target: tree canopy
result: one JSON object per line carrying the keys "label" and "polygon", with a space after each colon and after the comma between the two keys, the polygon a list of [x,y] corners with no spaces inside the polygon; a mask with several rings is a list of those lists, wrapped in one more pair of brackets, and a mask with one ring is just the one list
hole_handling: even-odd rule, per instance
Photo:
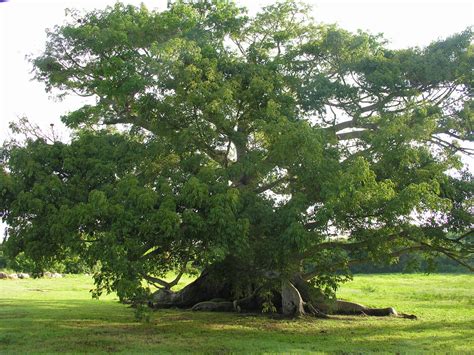
{"label": "tree canopy", "polygon": [[23,251],[41,267],[74,253],[93,265],[100,264],[95,277],[98,292],[114,290],[123,298],[140,298],[148,292],[143,279],[169,290],[174,284],[163,280],[169,270],[180,274],[189,264],[201,270],[218,269],[235,297],[248,295],[257,285],[298,276],[313,287],[330,294],[349,274],[348,265],[368,261],[389,263],[407,252],[420,252],[427,256],[443,254],[463,264],[473,253],[472,176],[463,166],[459,155],[473,153],[466,143],[473,140],[473,32],[469,29],[423,48],[389,49],[383,37],[363,32],[351,33],[332,25],[315,24],[306,7],[289,0],[269,6],[253,17],[231,2],[207,1],[188,4],[178,3],[161,12],[120,4],[87,13],[69,12],[68,21],[50,31],[44,53],[32,59],[35,78],[45,84],[46,90],[61,97],[68,94],[92,97],[91,103],[62,117],[62,121],[74,132],[70,143],[36,138],[4,147],[0,180],[1,216],[9,224],[7,246],[12,255]]}

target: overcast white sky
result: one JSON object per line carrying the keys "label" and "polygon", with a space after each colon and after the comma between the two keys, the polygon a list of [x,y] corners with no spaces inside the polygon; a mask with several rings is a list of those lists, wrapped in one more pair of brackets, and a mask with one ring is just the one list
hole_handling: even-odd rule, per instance
{"label": "overcast white sky", "polygon": [[[48,128],[50,123],[54,123],[56,128],[61,125],[59,118],[61,114],[80,106],[82,100],[70,98],[62,102],[56,102],[48,97],[42,84],[31,81],[31,66],[25,59],[25,54],[39,54],[44,47],[46,38],[45,30],[63,22],[65,8],[91,9],[104,7],[117,2],[113,0],[10,0],[6,2],[0,2],[0,145],[8,136],[8,122],[15,120],[20,116],[25,116],[42,127]],[[337,23],[342,27],[353,31],[360,29],[368,30],[373,33],[384,33],[392,48],[398,48],[416,46],[424,46],[437,39],[446,37],[474,25],[474,2],[466,0],[437,1],[421,0],[373,0],[369,1],[314,0],[305,2],[313,5],[314,18],[319,22]],[[238,4],[248,7],[252,13],[262,6],[274,2],[269,0],[236,0]],[[144,1],[130,0],[122,2],[136,4],[144,3],[150,8],[165,9],[167,0]]]}
{"label": "overcast white sky", "polygon": [[[101,8],[116,2],[112,0],[47,0],[10,0],[6,2],[0,2],[0,144],[6,139],[8,123],[20,116],[26,116],[43,127],[48,128],[50,123],[55,123],[55,127],[60,126],[59,115],[79,106],[82,101],[77,98],[59,102],[50,99],[45,92],[42,84],[31,81],[31,66],[25,59],[25,54],[39,54],[44,47],[46,38],[45,29],[61,23],[64,17],[64,9],[68,7],[83,9]],[[435,39],[442,38],[461,31],[474,24],[474,2],[463,0],[442,1],[410,0],[391,1],[387,0],[355,1],[329,0],[305,1],[313,5],[314,16],[317,21],[328,23],[338,23],[341,27],[351,30],[363,29],[375,33],[384,33],[393,48],[413,46],[425,46]],[[269,0],[236,0],[240,4],[246,6],[254,13],[262,6],[273,2]],[[123,1],[135,4],[143,2],[150,8],[165,9],[167,0],[142,1],[136,0]]]}

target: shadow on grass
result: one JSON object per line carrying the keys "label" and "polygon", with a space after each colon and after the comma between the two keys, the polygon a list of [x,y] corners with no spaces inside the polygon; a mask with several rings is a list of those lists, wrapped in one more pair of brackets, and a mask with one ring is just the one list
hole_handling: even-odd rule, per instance
{"label": "shadow on grass", "polygon": [[16,352],[136,352],[155,351],[175,353],[180,352],[260,352],[341,351],[355,352],[368,351],[410,351],[423,350],[466,351],[472,343],[471,320],[447,323],[442,321],[414,321],[403,319],[356,317],[339,317],[339,319],[323,320],[307,318],[297,320],[283,319],[274,319],[265,316],[247,315],[231,313],[211,313],[176,310],[160,310],[153,313],[150,323],[139,323],[134,320],[133,310],[116,302],[88,300],[29,301],[21,303],[13,299],[2,299],[0,303],[0,350]]}

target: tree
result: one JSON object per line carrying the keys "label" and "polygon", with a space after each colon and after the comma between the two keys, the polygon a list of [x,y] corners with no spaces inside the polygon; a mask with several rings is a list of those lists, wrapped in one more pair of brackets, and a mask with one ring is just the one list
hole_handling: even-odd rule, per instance
{"label": "tree", "polygon": [[[50,31],[44,54],[32,59],[36,79],[45,83],[47,92],[91,97],[93,102],[61,118],[74,132],[71,142],[49,141],[38,135],[25,143],[5,147],[0,191],[2,215],[9,225],[7,245],[12,255],[24,251],[41,268],[52,261],[76,254],[101,269],[94,276],[98,293],[115,290],[123,300],[148,301],[157,307],[176,306],[201,308],[279,310],[287,314],[341,312],[392,314],[394,309],[373,310],[345,302],[332,302],[338,284],[350,278],[349,265],[370,261],[390,263],[405,253],[443,254],[473,269],[465,262],[473,252],[472,177],[462,166],[459,153],[472,154],[465,142],[472,140],[473,35],[471,29],[423,48],[389,50],[383,38],[363,32],[352,34],[335,26],[315,25],[306,8],[291,1],[269,6],[253,17],[234,4],[217,1],[172,5],[167,11],[156,12],[121,4],[84,14],[69,12],[69,22]],[[190,265],[202,274],[177,294],[171,289]],[[179,276],[172,282],[164,280],[170,270]],[[153,296],[145,281],[159,288]],[[217,298],[227,302],[203,302]]]}

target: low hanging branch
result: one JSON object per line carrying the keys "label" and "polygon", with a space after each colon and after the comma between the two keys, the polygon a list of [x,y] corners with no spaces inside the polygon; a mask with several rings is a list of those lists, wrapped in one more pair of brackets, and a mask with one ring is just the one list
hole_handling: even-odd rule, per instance
{"label": "low hanging branch", "polygon": [[170,288],[170,283],[163,280],[159,278],[153,276],[147,275],[142,275],[144,279],[151,283],[155,285],[155,287],[162,288],[169,290],[171,287]]}
{"label": "low hanging branch", "polygon": [[156,287],[166,289],[164,290],[169,290],[173,287],[177,285],[184,274],[186,270],[186,267],[187,261],[179,270],[178,274],[176,276],[172,281],[168,282],[156,277],[144,274],[142,275],[144,279],[155,285]]}

